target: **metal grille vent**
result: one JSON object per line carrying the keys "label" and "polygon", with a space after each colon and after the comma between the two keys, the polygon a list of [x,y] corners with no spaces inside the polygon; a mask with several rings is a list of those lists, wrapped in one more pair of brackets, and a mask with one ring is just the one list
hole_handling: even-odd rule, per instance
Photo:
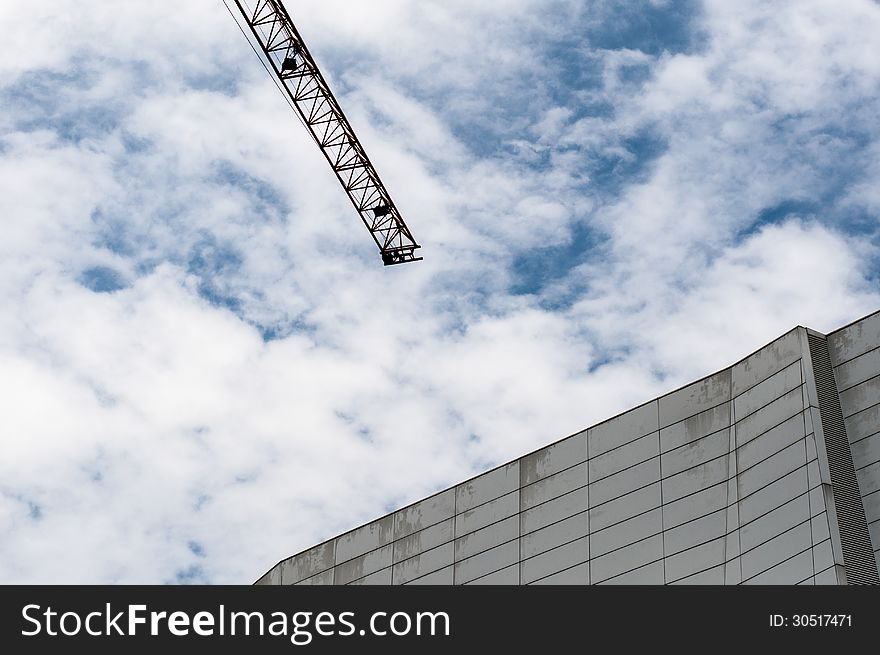
{"label": "metal grille vent", "polygon": [[807,336],[813,368],[832,484],[832,491],[838,519],[841,542],[848,584],[852,585],[871,584],[880,584],[880,578],[869,535],[864,508],[846,432],[826,339],[808,332]]}

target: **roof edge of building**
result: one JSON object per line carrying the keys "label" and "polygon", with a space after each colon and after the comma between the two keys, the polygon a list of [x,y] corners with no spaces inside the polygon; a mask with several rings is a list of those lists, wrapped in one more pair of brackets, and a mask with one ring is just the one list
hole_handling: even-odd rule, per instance
{"label": "roof edge of building", "polygon": [[[823,333],[802,325],[797,325],[730,364],[704,376],[686,383],[660,395],[626,409],[610,417],[515,457],[448,486],[392,511],[391,515],[462,485],[523,458],[607,423],[637,409],[658,401],[681,390],[717,375],[738,365],[793,332],[801,328],[824,337],[830,336],[868,319],[880,313],[878,309],[829,332]],[[261,580],[284,562],[307,552],[321,547],[344,535],[371,524],[387,515],[387,514],[372,519],[279,560],[256,580]]]}

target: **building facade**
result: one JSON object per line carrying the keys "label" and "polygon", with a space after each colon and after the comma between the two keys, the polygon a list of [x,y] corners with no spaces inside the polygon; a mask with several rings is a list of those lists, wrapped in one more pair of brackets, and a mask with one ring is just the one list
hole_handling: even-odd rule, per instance
{"label": "building facade", "polygon": [[257,584],[876,584],[880,567],[880,312],[826,335],[799,326],[730,367],[282,561],[265,574]]}

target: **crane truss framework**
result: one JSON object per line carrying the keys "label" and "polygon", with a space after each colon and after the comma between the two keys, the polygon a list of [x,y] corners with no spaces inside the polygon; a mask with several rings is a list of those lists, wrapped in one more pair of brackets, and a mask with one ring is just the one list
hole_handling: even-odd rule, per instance
{"label": "crane truss framework", "polygon": [[257,0],[253,4],[234,0],[286,93],[335,173],[379,248],[383,263],[389,265],[421,260],[416,254],[417,244],[384,186],[282,3],[276,0]]}

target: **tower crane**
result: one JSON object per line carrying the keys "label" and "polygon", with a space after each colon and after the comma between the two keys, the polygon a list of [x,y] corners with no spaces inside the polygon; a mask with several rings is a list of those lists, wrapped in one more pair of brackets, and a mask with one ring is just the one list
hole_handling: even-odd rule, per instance
{"label": "tower crane", "polygon": [[[280,0],[233,0],[262,53],[262,59],[291,106],[296,112],[324,155],[379,249],[382,261],[386,266],[422,260],[414,254],[419,247],[378,175],[285,8]],[[251,40],[242,27],[242,33]]]}

